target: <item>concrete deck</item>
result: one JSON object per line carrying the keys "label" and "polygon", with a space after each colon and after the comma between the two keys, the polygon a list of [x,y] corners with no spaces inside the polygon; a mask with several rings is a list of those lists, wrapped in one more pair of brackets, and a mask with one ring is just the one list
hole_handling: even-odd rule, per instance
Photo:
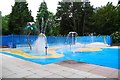
{"label": "concrete deck", "polygon": [[17,58],[10,56],[2,54],[0,54],[0,67],[1,65],[0,72],[0,77],[3,78],[117,78],[119,77],[120,79],[120,75],[118,75],[118,72],[119,70],[111,68],[99,66],[90,64],[80,63],[72,61],[67,61],[56,63],[45,65],[38,64],[28,61]]}

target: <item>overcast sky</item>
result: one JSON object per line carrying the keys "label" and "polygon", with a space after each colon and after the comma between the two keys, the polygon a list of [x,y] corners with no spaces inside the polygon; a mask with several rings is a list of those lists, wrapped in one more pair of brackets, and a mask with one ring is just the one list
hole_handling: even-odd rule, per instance
{"label": "overcast sky", "polygon": [[[2,0],[0,3],[0,11],[2,11],[2,14],[3,16],[9,14],[10,13],[12,8],[10,7],[13,6],[15,2],[14,1],[16,0]],[[36,18],[37,12],[40,5],[40,3],[44,0],[25,0],[28,2],[28,6],[31,11],[32,9],[32,15],[35,19]],[[111,2],[114,3],[112,4],[116,6],[118,2],[118,0],[88,0],[92,3],[90,4],[94,6],[94,7],[98,7],[103,6],[107,4],[107,2]],[[47,4],[48,10],[54,13],[56,13],[57,5],[58,5],[58,1],[62,1],[60,0],[45,0],[45,1]]]}

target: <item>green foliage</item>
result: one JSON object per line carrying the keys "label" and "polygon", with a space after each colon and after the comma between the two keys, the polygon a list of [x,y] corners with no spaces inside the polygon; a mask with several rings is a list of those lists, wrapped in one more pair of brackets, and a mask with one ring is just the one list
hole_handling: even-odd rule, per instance
{"label": "green foliage", "polygon": [[87,3],[86,1],[85,6],[83,9],[83,18],[84,16],[83,22],[83,26],[84,32],[82,31],[83,36],[85,33],[93,33],[93,31],[91,29],[92,24],[91,26],[92,22],[92,17],[94,14],[94,9],[92,5],[91,7],[91,5],[88,1]]}
{"label": "green foliage", "polygon": [[31,12],[28,8],[27,6],[29,5],[25,2],[15,2],[14,6],[12,6],[12,12],[11,12],[8,24],[9,30],[11,35],[12,34],[22,34],[22,32],[24,29],[28,21],[29,22],[33,22],[33,17],[31,16]]}
{"label": "green foliage", "polygon": [[[54,35],[52,36],[56,35],[59,35],[59,23],[57,23],[55,19],[55,15],[51,12],[46,9],[48,9],[47,6],[46,2],[42,2],[39,8],[39,10],[37,14],[37,17],[36,22],[37,26],[42,33],[44,33],[44,29],[47,36]],[[43,30],[42,32],[42,28],[43,26]],[[43,23],[42,21],[43,18]]]}
{"label": "green foliage", "polygon": [[[44,30],[45,29],[47,25],[48,21],[48,18],[49,14],[48,16],[49,12],[47,9],[48,9],[47,6],[46,2],[42,2],[39,8],[39,11],[36,12],[38,12],[36,17],[38,18],[36,20],[37,26],[42,33],[43,33],[42,30],[42,26]],[[43,18],[43,23],[42,21]]]}
{"label": "green foliage", "polygon": [[2,19],[1,10],[0,13],[0,35],[2,35]]}
{"label": "green foliage", "polygon": [[[91,33],[95,32],[96,34],[105,35],[109,35],[113,33],[113,32],[120,31],[120,6],[113,6],[112,3],[108,2],[107,5],[103,6],[99,8],[94,9],[93,6],[91,6],[89,2],[86,2],[83,6],[83,2],[60,2],[58,3],[57,12],[55,16],[52,12],[48,11],[47,4],[44,2],[43,1],[40,5],[36,18],[36,23],[37,27],[41,32],[41,27],[45,27],[44,28],[46,31],[46,35],[54,35],[67,35],[70,31],[74,31],[78,33],[78,35],[84,35],[84,33]],[[8,15],[2,17],[2,33],[6,35],[7,34],[21,34],[25,27],[28,21],[29,22],[33,22],[33,18],[31,15],[31,11],[27,8],[28,4],[25,2],[15,2],[14,6],[12,6],[12,12]],[[43,17],[43,21],[42,23],[42,19]],[[37,35],[37,32],[33,32],[36,33]]]}
{"label": "green foliage", "polygon": [[8,26],[9,15],[5,15],[7,16],[3,16],[2,19],[2,33],[3,35],[7,35],[9,33]]}
{"label": "green foliage", "polygon": [[88,28],[89,30],[90,23],[90,19],[93,13],[93,7],[91,6],[89,2],[86,2],[83,6],[83,2],[72,2],[74,3],[70,2],[59,2],[58,6],[59,5],[58,9],[57,7],[57,11],[56,15],[57,19],[61,19],[59,20],[60,22],[60,33],[61,35],[65,35],[69,33],[70,31],[74,31],[78,33],[78,35],[83,35],[83,33],[89,31]]}
{"label": "green foliage", "polygon": [[117,31],[111,34],[113,44],[114,43],[120,43],[120,31]]}
{"label": "green foliage", "polygon": [[48,22],[46,30],[46,35],[51,36],[51,35],[54,36],[59,35],[59,23],[57,23],[55,19],[55,15],[53,13],[49,12],[48,21]]}
{"label": "green foliage", "polygon": [[61,19],[59,20],[60,24],[60,34],[62,35],[66,35],[68,32],[73,31],[77,32],[80,35],[84,35],[84,33],[92,33],[94,32],[99,35],[99,34],[104,35],[109,35],[118,30],[119,32],[120,30],[120,6],[113,6],[112,3],[108,2],[106,6],[103,6],[99,8],[93,9],[93,5],[92,7],[89,2],[86,2],[84,6],[82,2],[76,2],[78,3],[74,2],[73,4],[69,2],[68,3],[64,2],[59,2],[56,15],[57,19]]}
{"label": "green foliage", "polygon": [[116,7],[112,5],[113,4],[108,2],[107,5],[102,7],[95,11],[94,15],[93,16],[91,22],[92,20],[91,24],[92,24],[91,30],[92,28],[92,31],[98,33],[96,34],[106,35],[110,35],[111,34],[119,29],[120,31],[120,26],[119,28],[120,24],[119,21],[120,17],[117,16],[120,14],[120,10],[118,13],[117,9],[119,8],[116,8]]}
{"label": "green foliage", "polygon": [[115,25],[115,29],[118,31],[120,31],[120,6],[118,6],[116,7],[116,11],[117,15],[116,13]]}
{"label": "green foliage", "polygon": [[[69,32],[75,30],[75,27],[73,26],[73,22],[71,17],[72,17],[71,13],[71,9],[70,11],[71,8],[70,8],[71,4],[70,2],[60,2],[58,3],[59,7],[57,8],[56,19],[58,19],[58,20],[60,24],[60,34],[63,35],[67,35],[68,33]],[[71,16],[70,16],[70,15],[71,15]]]}

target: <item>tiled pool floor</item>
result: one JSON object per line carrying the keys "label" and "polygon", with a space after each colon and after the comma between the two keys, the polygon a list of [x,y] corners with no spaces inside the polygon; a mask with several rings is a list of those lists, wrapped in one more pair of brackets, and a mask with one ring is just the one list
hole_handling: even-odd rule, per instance
{"label": "tiled pool floor", "polygon": [[32,62],[26,61],[21,59],[6,55],[2,54],[0,54],[1,58],[0,56],[0,64],[1,68],[0,77],[5,78],[116,78],[120,77],[118,74],[118,70],[116,69],[105,67],[89,64],[75,62],[73,61],[67,61],[56,63],[45,65],[37,64]]}

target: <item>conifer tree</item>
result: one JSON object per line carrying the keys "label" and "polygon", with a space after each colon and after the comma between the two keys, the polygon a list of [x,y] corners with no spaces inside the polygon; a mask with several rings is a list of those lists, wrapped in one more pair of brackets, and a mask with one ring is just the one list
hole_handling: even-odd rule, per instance
{"label": "conifer tree", "polygon": [[48,16],[49,13],[47,9],[48,9],[47,6],[46,2],[44,0],[40,5],[39,10],[36,12],[38,12],[36,17],[38,18],[36,20],[37,26],[39,29],[41,33],[45,33],[45,30],[47,26],[48,20],[48,18],[49,14]]}
{"label": "conifer tree", "polygon": [[21,34],[25,27],[27,23],[28,22],[32,22],[33,21],[33,17],[31,15],[31,10],[28,9],[28,4],[25,0],[25,2],[18,2],[16,1],[14,5],[13,7],[12,5],[12,13],[11,11],[8,23],[9,30],[10,32],[8,33],[13,34]]}

